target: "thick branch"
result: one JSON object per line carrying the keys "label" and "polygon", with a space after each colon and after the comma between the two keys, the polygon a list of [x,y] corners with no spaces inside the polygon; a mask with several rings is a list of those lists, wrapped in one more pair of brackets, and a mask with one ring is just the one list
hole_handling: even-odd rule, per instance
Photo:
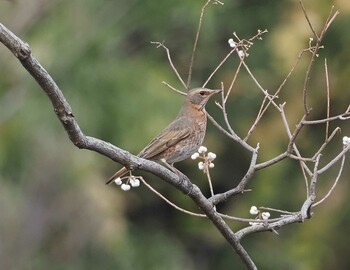
{"label": "thick branch", "polygon": [[94,151],[112,159],[126,166],[135,168],[150,172],[159,177],[176,188],[189,196],[208,217],[240,257],[248,269],[257,269],[254,263],[243,247],[240,243],[237,237],[221,217],[214,209],[214,205],[207,200],[197,186],[193,185],[185,175],[181,174],[175,174],[164,167],[154,162],[137,157],[107,142],[91,137],[84,135],[75,119],[70,106],[64,96],[62,92],[49,74],[32,55],[29,46],[21,40],[0,23],[0,40],[16,57],[38,83],[49,98],[53,106],[55,112],[58,118],[64,127],[70,139],[77,147]]}

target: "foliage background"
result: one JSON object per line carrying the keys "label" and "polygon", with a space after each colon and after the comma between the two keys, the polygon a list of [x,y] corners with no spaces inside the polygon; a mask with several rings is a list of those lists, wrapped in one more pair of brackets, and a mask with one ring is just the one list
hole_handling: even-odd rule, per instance
{"label": "foliage background", "polygon": [[[93,152],[80,151],[72,145],[56,118],[48,101],[36,84],[4,46],[0,47],[0,263],[3,269],[224,269],[234,267],[242,270],[242,265],[224,240],[208,221],[184,215],[173,209],[143,187],[127,193],[103,184],[117,167],[115,163]],[[4,1],[0,2],[0,21],[29,43],[35,56],[54,78],[66,96],[80,125],[85,133],[113,143],[136,154],[159,131],[176,116],[183,98],[168,89],[160,82],[165,81],[177,87],[181,87],[170,69],[163,51],[152,46],[149,41],[165,41],[181,74],[186,75],[200,10],[205,1],[99,0],[58,0]],[[193,87],[201,85],[229,49],[227,42],[234,31],[242,38],[248,38],[266,27],[270,31],[251,50],[247,62],[262,85],[272,91],[278,87],[295,61],[300,49],[305,48],[311,34],[297,1],[287,0],[251,1],[227,0],[224,6],[210,6],[205,16],[194,70]],[[265,233],[248,237],[243,243],[261,269],[349,269],[350,265],[348,253],[350,220],[349,187],[349,164],[347,160],[344,174],[334,193],[327,202],[316,209],[314,217],[303,224],[296,224],[279,230],[280,235]],[[313,116],[316,120],[326,115],[323,57],[327,57],[331,82],[332,114],[342,113],[349,104],[350,92],[348,88],[350,54],[349,45],[350,2],[344,0],[336,0],[333,5],[342,12],[329,31],[311,81]],[[284,162],[257,175],[249,187],[254,190],[221,206],[221,210],[233,215],[247,217],[251,205],[276,207],[293,211],[299,208],[305,195],[303,179],[296,163]],[[245,172],[250,158],[246,152],[209,124],[205,145],[219,155],[212,174],[217,192],[233,186]],[[230,119],[238,134],[244,136],[256,115],[262,96],[247,74],[242,72],[229,102]],[[251,139],[252,144],[261,143],[261,161],[282,152],[287,139],[278,114],[271,109]],[[301,62],[301,68],[287,85],[280,102],[287,100],[287,112],[292,125],[301,117],[301,95],[305,62]],[[320,30],[332,4],[325,0],[305,0],[305,5],[316,28]],[[197,210],[183,195],[148,174],[144,176],[166,196],[186,208]],[[306,129],[299,143],[308,154],[323,140],[324,127]],[[210,83],[208,87],[219,88],[221,81],[229,83],[238,59],[230,59]],[[187,160],[177,166],[206,191],[205,177],[197,170],[195,162]],[[334,154],[341,148],[341,137],[349,134],[349,126],[336,122],[343,128],[327,153]],[[333,172],[320,179],[319,192],[326,191],[337,172]],[[220,120],[220,113],[212,101],[206,109]],[[232,222],[231,227],[238,230],[243,224]]]}

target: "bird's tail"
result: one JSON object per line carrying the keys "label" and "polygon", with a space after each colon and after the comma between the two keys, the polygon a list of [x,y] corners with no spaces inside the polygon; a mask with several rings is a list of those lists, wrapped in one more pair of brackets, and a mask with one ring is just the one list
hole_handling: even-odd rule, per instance
{"label": "bird's tail", "polygon": [[116,179],[119,177],[121,177],[127,173],[128,171],[129,170],[125,167],[122,168],[115,173],[106,183],[106,185],[107,185],[111,183]]}

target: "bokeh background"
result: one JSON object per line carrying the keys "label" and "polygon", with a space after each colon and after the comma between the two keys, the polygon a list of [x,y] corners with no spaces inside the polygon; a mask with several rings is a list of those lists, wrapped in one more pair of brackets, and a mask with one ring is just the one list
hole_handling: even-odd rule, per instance
{"label": "bokeh background", "polygon": [[[204,269],[244,269],[241,262],[222,237],[207,220],[188,216],[173,209],[144,187],[127,192],[103,184],[119,166],[101,155],[74,147],[56,117],[45,94],[4,46],[0,46],[0,269]],[[155,47],[150,41],[164,41],[171,51],[173,59],[181,75],[186,76],[200,10],[205,1],[97,0],[0,0],[0,21],[30,45],[35,56],[49,72],[63,91],[84,133],[110,142],[135,154],[177,114],[183,98],[162,85],[165,81],[182,90],[181,85],[170,68],[163,50]],[[207,8],[194,69],[192,87],[201,85],[230,49],[227,42],[234,31],[242,38],[250,38],[259,29],[269,29],[262,41],[256,41],[246,61],[262,86],[274,92],[295,62],[300,50],[306,47],[312,35],[297,0],[233,0]],[[349,245],[350,221],[349,185],[350,167],[347,160],[343,175],[331,198],[315,209],[313,219],[280,229],[279,234],[265,233],[248,236],[243,243],[260,269],[350,269]],[[324,57],[328,61],[331,89],[331,114],[342,113],[349,104],[350,44],[350,1],[305,0],[305,6],[316,29],[320,30],[333,4],[341,12],[327,34],[310,82],[310,103],[313,107],[312,118],[318,119],[326,115]],[[285,161],[264,171],[259,172],[250,184],[251,191],[220,206],[222,212],[248,218],[250,205],[273,207],[293,211],[299,210],[305,196],[304,180],[296,162]],[[244,174],[249,164],[250,156],[244,149],[227,138],[209,123],[205,145],[218,156],[212,174],[215,191],[220,192],[234,186]],[[228,114],[233,127],[240,136],[245,136],[257,113],[262,95],[246,72],[242,70],[228,103]],[[253,145],[260,143],[260,162],[284,151],[287,139],[280,117],[272,107],[249,141]],[[302,115],[302,88],[307,61],[301,61],[299,68],[283,90],[279,103],[287,102],[286,110],[292,128]],[[305,156],[310,156],[324,140],[324,125],[305,129],[297,141]],[[194,211],[198,210],[186,197],[150,174],[144,177],[175,203]],[[177,166],[209,195],[204,175],[197,168],[196,162],[188,159]],[[349,123],[335,122],[330,127],[340,126],[342,131],[325,151],[323,165],[342,149],[342,136],[349,135]],[[221,80],[228,85],[238,64],[237,59],[232,57],[207,86],[219,89]],[[332,184],[338,170],[339,165],[319,179],[318,198],[322,197]],[[222,123],[218,109],[211,100],[206,109]],[[228,222],[235,231],[246,224]]]}

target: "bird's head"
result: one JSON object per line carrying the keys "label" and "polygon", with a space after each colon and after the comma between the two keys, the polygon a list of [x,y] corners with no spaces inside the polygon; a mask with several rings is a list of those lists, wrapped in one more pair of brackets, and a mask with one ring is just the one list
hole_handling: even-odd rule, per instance
{"label": "bird's head", "polygon": [[200,109],[203,109],[211,96],[222,91],[221,89],[213,90],[205,88],[197,88],[190,90],[187,95],[187,100],[194,105]]}

